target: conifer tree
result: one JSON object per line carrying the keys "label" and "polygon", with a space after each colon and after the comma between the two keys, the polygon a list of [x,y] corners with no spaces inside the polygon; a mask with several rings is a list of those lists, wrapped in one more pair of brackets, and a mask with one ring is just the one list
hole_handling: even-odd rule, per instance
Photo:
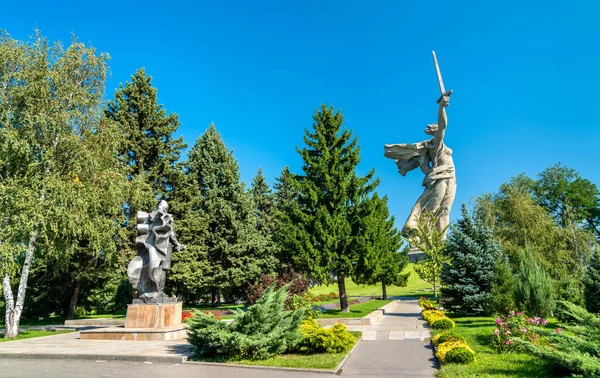
{"label": "conifer tree", "polygon": [[296,226],[294,224],[291,217],[293,210],[297,204],[298,193],[297,188],[294,186],[295,180],[287,165],[281,172],[274,185],[275,226],[274,239],[276,246],[277,256],[280,264],[280,268],[288,267],[293,265],[293,250],[287,247],[294,244]]}
{"label": "conifer tree", "polygon": [[443,265],[441,277],[443,285],[442,294],[450,299],[444,307],[457,313],[473,315],[485,314],[492,297],[492,288],[494,281],[495,264],[500,254],[500,247],[493,239],[493,231],[472,218],[468,213],[466,206],[463,204],[461,208],[462,217],[452,229],[449,237],[445,244],[444,254],[451,260]]}
{"label": "conifer tree", "polygon": [[121,149],[121,158],[129,168],[130,179],[144,174],[151,185],[154,197],[151,203],[146,205],[154,206],[161,199],[169,201],[173,199],[173,190],[181,176],[181,163],[178,163],[182,150],[187,146],[183,141],[183,137],[173,138],[180,124],[176,113],[167,114],[162,104],[158,104],[157,90],[152,84],[152,77],[147,75],[144,68],[140,68],[131,77],[132,81],[120,86],[115,93],[115,99],[108,102],[104,115],[109,119],[115,121],[120,125],[126,141]]}
{"label": "conifer tree", "polygon": [[255,206],[255,215],[257,219],[257,229],[263,236],[271,238],[274,230],[274,213],[275,211],[274,196],[269,187],[262,172],[262,169],[259,169],[253,179],[250,190]]}
{"label": "conifer tree", "polygon": [[[254,202],[240,181],[238,166],[232,152],[228,151],[214,125],[211,124],[207,131],[199,137],[189,154],[187,175],[196,186],[196,195],[190,198],[191,203],[187,205],[188,210],[182,221],[182,227],[190,232],[194,231],[193,225],[203,224],[194,233],[190,234],[188,243],[196,248],[179,255],[177,261],[183,266],[172,271],[172,276],[180,282],[185,279],[187,284],[199,292],[206,289],[210,290],[213,305],[219,305],[221,293],[225,292],[233,295],[244,295],[249,283],[255,283],[263,272],[272,272],[275,264],[273,256],[268,253],[267,240],[257,231]],[[186,269],[188,264],[198,267],[203,272],[192,272]],[[192,274],[195,281],[191,282]]]}
{"label": "conifer tree", "polygon": [[584,283],[585,305],[587,310],[592,313],[600,314],[600,251],[596,250],[593,254],[588,265],[586,274],[584,279]]}
{"label": "conifer tree", "polygon": [[297,175],[294,184],[298,190],[298,201],[291,211],[291,221],[295,226],[294,237],[290,239],[293,245],[285,246],[294,252],[294,263],[311,278],[327,284],[337,280],[340,297],[341,311],[349,312],[344,279],[353,275],[353,262],[360,251],[354,249],[357,227],[352,227],[357,220],[358,206],[378,184],[378,180],[373,180],[374,170],[362,177],[355,172],[360,159],[360,150],[357,139],[352,136],[352,132],[343,127],[343,117],[340,111],[335,111],[323,104],[314,114],[313,131],[305,130],[304,142],[306,147],[297,149],[303,160],[303,175]]}
{"label": "conifer tree", "polygon": [[376,192],[371,199],[364,202],[361,208],[359,220],[356,225],[360,228],[359,236],[355,239],[357,244],[357,250],[364,252],[358,256],[354,272],[353,281],[358,284],[381,285],[382,289],[382,299],[387,299],[387,287],[391,285],[400,286],[405,286],[409,275],[402,273],[408,262],[408,245],[402,251],[402,237],[399,231],[394,227],[394,217],[389,215],[389,210],[387,204],[387,196],[380,198]]}

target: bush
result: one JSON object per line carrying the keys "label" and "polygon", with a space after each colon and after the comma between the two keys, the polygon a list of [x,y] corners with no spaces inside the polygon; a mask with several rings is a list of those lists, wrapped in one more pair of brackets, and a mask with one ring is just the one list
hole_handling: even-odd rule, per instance
{"label": "bush", "polygon": [[539,317],[530,318],[525,316],[523,312],[516,312],[511,310],[508,315],[503,318],[496,318],[496,328],[493,333],[494,334],[492,346],[500,353],[512,350],[516,348],[520,348],[521,344],[514,342],[518,339],[529,341],[535,344],[540,336],[536,332],[536,327],[545,326],[548,321]]}
{"label": "bush", "polygon": [[293,295],[291,302],[287,305],[287,309],[294,310],[303,309],[306,318],[318,318],[320,311],[316,310],[315,302],[316,302],[315,296],[312,293],[308,292],[301,296],[297,295]]}
{"label": "bush", "polygon": [[537,264],[533,258],[525,253],[521,253],[520,257],[521,259],[518,271],[516,275],[515,296],[516,304],[530,314],[542,317],[549,317],[554,307],[554,287],[553,282],[549,275]]}
{"label": "bush", "polygon": [[246,312],[239,310],[234,310],[234,321],[229,325],[216,319],[214,316],[195,311],[193,317],[187,321],[189,331],[188,340],[196,354],[200,356],[219,356],[234,359],[246,358],[261,359],[272,357],[294,348],[301,338],[299,330],[304,313],[302,309],[293,311],[285,311],[285,302],[288,297],[286,285],[275,292],[272,284],[257,301],[255,305],[248,308]]}
{"label": "bush", "polygon": [[447,359],[447,354],[451,351],[455,349],[464,349],[472,354],[474,359],[475,352],[467,345],[463,342],[448,342],[440,344],[437,348],[436,356],[444,363],[449,362]]}
{"label": "bush", "polygon": [[466,364],[474,361],[475,355],[473,351],[469,348],[462,348],[458,347],[454,348],[447,352],[445,358],[447,363],[451,363]]}
{"label": "bush", "polygon": [[85,308],[81,307],[76,307],[73,314],[74,316],[74,318],[82,318],[86,316],[87,312]]}
{"label": "bush", "polygon": [[466,344],[466,342],[465,338],[461,335],[456,333],[448,332],[444,332],[438,334],[433,337],[433,343],[436,347],[440,344],[447,342],[462,342]]}
{"label": "bush", "polygon": [[600,250],[596,250],[592,255],[583,281],[584,283],[585,308],[591,313],[600,313]]}
{"label": "bush", "polygon": [[455,325],[454,321],[450,318],[444,317],[445,318],[438,319],[434,321],[430,326],[434,329],[439,329],[444,330],[453,328]]}
{"label": "bush", "polygon": [[286,300],[286,305],[290,310],[289,306],[294,296],[302,296],[308,292],[309,286],[309,282],[306,277],[295,272],[292,267],[283,272],[277,277],[272,276],[265,274],[261,275],[261,280],[256,284],[249,287],[247,298],[247,305],[252,305],[260,298],[265,290],[275,282],[275,289],[279,289],[285,285],[288,287],[288,297]]}
{"label": "bush", "polygon": [[337,323],[331,329],[325,329],[318,324],[314,319],[307,319],[302,322],[301,327],[301,332],[302,338],[299,344],[298,351],[306,353],[339,353],[346,352],[355,344],[356,339],[347,329],[345,325]]}
{"label": "bush", "polygon": [[433,306],[432,302],[425,297],[421,296],[423,297],[420,297],[418,302],[420,306],[423,310],[433,310],[437,309]]}
{"label": "bush", "polygon": [[502,252],[498,257],[495,264],[494,273],[491,290],[491,298],[487,306],[486,310],[488,314],[505,314],[515,307],[514,301],[515,283],[515,278],[508,259]]}

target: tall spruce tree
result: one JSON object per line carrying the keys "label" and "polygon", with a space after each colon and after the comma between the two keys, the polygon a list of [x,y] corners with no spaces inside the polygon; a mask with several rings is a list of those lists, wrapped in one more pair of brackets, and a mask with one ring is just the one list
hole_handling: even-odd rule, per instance
{"label": "tall spruce tree", "polygon": [[324,283],[330,283],[337,280],[340,298],[341,311],[345,312],[349,311],[345,280],[353,275],[353,262],[361,252],[353,248],[358,229],[354,225],[358,217],[358,206],[378,184],[378,180],[373,180],[374,170],[362,177],[355,172],[360,159],[360,150],[357,139],[352,136],[352,132],[343,127],[343,116],[340,112],[323,105],[314,112],[313,131],[305,130],[304,142],[306,146],[297,150],[303,160],[303,174],[296,176],[298,195],[298,201],[291,212],[291,220],[295,226],[293,245],[288,246],[294,253],[294,264],[308,273],[309,277]]}
{"label": "tall spruce tree", "polygon": [[394,216],[390,217],[387,202],[387,196],[380,198],[376,192],[371,199],[364,201],[357,224],[360,229],[359,236],[355,239],[357,244],[357,250],[364,252],[359,255],[354,270],[353,281],[358,284],[381,285],[382,289],[382,299],[387,299],[387,287],[392,285],[399,286],[406,286],[407,280],[410,273],[404,274],[402,273],[408,263],[408,245],[402,249],[403,239],[400,233],[394,225]]}
{"label": "tall spruce tree", "polygon": [[469,215],[465,204],[461,206],[462,217],[452,229],[448,239],[445,244],[444,253],[451,260],[444,264],[441,275],[442,285],[442,294],[450,299],[444,306],[448,309],[457,313],[473,315],[485,314],[492,297],[492,289],[494,282],[495,265],[501,252],[499,246],[493,239],[493,231],[475,220]]}
{"label": "tall spruce tree", "polygon": [[[177,181],[181,179],[181,165],[178,161],[182,152],[187,146],[182,137],[174,138],[174,134],[180,125],[177,114],[168,114],[162,105],[158,104],[157,90],[152,84],[152,77],[147,75],[143,67],[136,71],[125,85],[121,84],[115,93],[115,99],[108,102],[105,114],[107,118],[116,122],[120,125],[126,141],[121,149],[121,158],[129,168],[130,177],[144,175],[151,185],[154,196],[153,201],[164,200],[171,201],[174,196],[173,190],[176,186]],[[151,207],[157,204],[151,203]]]}
{"label": "tall spruce tree", "polygon": [[291,216],[293,210],[297,205],[298,193],[294,178],[287,165],[281,172],[274,185],[275,226],[276,230],[274,233],[274,240],[276,244],[277,256],[280,264],[280,268],[288,267],[293,265],[294,257],[293,250],[287,246],[294,245],[296,227],[293,222]]}
{"label": "tall spruce tree", "polygon": [[187,236],[190,244],[197,247],[188,253],[183,253],[176,259],[183,265],[189,264],[204,269],[194,277],[197,281],[189,282],[191,276],[184,266],[173,270],[173,278],[179,280],[188,280],[188,285],[199,291],[210,290],[213,305],[219,305],[222,293],[234,296],[244,296],[249,283],[255,283],[263,272],[273,272],[275,263],[274,257],[268,253],[267,241],[257,230],[254,204],[251,196],[240,181],[238,166],[232,152],[228,151],[214,125],[211,124],[207,131],[199,137],[188,155],[188,178],[195,183],[197,196],[191,198],[187,213],[182,221],[182,228],[193,231],[191,224],[204,223],[196,233]]}

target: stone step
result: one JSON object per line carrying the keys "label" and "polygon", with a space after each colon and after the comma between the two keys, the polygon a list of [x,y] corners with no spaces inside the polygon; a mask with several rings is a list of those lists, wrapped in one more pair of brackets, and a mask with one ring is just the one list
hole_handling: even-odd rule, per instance
{"label": "stone step", "polygon": [[381,340],[396,340],[405,341],[416,340],[423,341],[427,339],[431,338],[431,334],[430,330],[405,330],[383,331],[371,331],[367,330],[362,332],[362,339],[366,341]]}

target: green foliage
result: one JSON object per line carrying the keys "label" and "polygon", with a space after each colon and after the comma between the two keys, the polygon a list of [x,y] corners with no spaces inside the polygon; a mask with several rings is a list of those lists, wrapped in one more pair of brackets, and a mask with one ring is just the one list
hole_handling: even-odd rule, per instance
{"label": "green foliage", "polygon": [[338,353],[347,352],[355,344],[356,339],[347,329],[345,325],[337,323],[332,327],[328,329],[323,328],[314,319],[308,319],[303,321],[300,327],[302,338],[298,347],[298,351],[305,353]]}
{"label": "green foliage", "polygon": [[[592,211],[592,203],[597,200],[597,190],[593,184],[579,178],[576,172],[559,165],[549,168],[540,174],[539,180],[534,180],[522,174],[501,185],[498,193],[483,195],[478,199],[475,211],[477,218],[494,229],[494,236],[500,243],[503,251],[508,257],[514,270],[518,269],[521,251],[526,250],[544,270],[548,272],[555,282],[555,297],[582,303],[583,286],[581,280],[585,272],[585,263],[591,253],[597,246],[589,221],[583,221]],[[590,194],[585,194],[588,189]]]}
{"label": "green foliage", "polygon": [[600,313],[600,250],[595,250],[588,265],[584,281],[585,304],[587,311],[594,313]]}
{"label": "green foliage", "polygon": [[295,310],[303,309],[306,318],[311,319],[319,318],[320,312],[317,308],[315,296],[311,292],[307,292],[302,295],[294,295],[289,303],[288,308]]}
{"label": "green foliage", "polygon": [[491,289],[491,297],[487,305],[486,312],[489,314],[505,314],[515,307],[514,299],[515,291],[515,277],[513,273],[507,257],[502,253],[500,253],[497,258],[494,267]]}
{"label": "green foliage", "polygon": [[493,234],[490,228],[483,226],[480,222],[475,220],[468,214],[466,205],[462,204],[462,219],[453,227],[444,249],[444,254],[451,260],[444,264],[441,274],[441,279],[443,286],[442,295],[450,299],[443,305],[447,310],[461,314],[469,314],[474,315],[487,313],[489,303],[492,297],[492,290],[495,264],[500,253],[500,247],[493,239]]}
{"label": "green foliage", "polygon": [[358,235],[355,239],[355,248],[361,252],[354,268],[353,281],[359,284],[381,284],[383,293],[382,299],[387,299],[387,287],[392,285],[399,286],[406,286],[409,274],[403,272],[408,263],[408,245],[400,252],[403,242],[401,234],[394,226],[394,217],[389,215],[389,210],[387,204],[387,197],[380,198],[376,192],[372,198],[365,200],[361,205],[359,211],[360,215],[357,223],[359,228]]}
{"label": "green foliage", "polygon": [[518,308],[525,309],[528,314],[543,317],[548,317],[551,313],[555,305],[553,295],[554,291],[553,282],[549,275],[525,252],[521,254],[521,260],[518,271],[516,272],[515,295],[515,301]]}
{"label": "green foliage", "polygon": [[557,373],[577,375],[588,377],[596,377],[600,375],[600,318],[594,314],[590,314],[582,308],[566,301],[561,301],[558,309],[561,318],[569,320],[569,324],[556,329],[556,331],[545,331],[544,336],[544,342],[536,344],[524,341],[520,344],[536,356],[552,364]]}
{"label": "green foliage", "polygon": [[286,286],[274,292],[272,285],[258,301],[245,312],[241,310],[236,310],[234,321],[228,325],[211,316],[196,311],[193,317],[187,321],[189,332],[188,341],[193,347],[196,354],[200,356],[217,356],[229,358],[238,358],[265,359],[282,353],[295,347],[300,339],[299,327],[303,317],[303,310],[288,311],[284,309],[287,296]]}
{"label": "green foliage", "polygon": [[[66,277],[76,287],[95,266],[100,258],[106,260],[117,251],[114,240],[120,236],[119,224],[123,221],[122,206],[128,189],[126,176],[117,155],[121,140],[118,127],[101,116],[108,57],[74,38],[66,50],[59,43],[51,44],[38,33],[28,42],[15,41],[6,33],[0,33],[0,74],[6,84],[0,94],[0,204],[5,218],[0,224],[2,252],[4,266],[0,266],[6,282],[21,269],[21,275],[16,298],[12,298],[12,287],[5,287],[10,322],[17,326],[25,297],[29,268],[35,258],[40,260],[40,265],[49,264],[73,273]],[[73,289],[71,298],[76,298],[77,290]],[[23,246],[28,246],[24,254]]]}
{"label": "green foliage", "polygon": [[444,248],[444,240],[446,229],[440,231],[437,227],[438,220],[433,213],[427,212],[423,212],[417,220],[417,228],[414,229],[409,240],[410,244],[426,254],[426,259],[419,262],[414,265],[414,270],[423,280],[432,284],[434,289],[434,297],[437,298],[437,290],[440,283],[440,278],[444,263],[449,261],[443,252]]}
{"label": "green foliage", "polygon": [[466,345],[466,341],[465,338],[461,335],[457,333],[453,332],[444,332],[439,334],[434,337],[433,342],[434,346],[438,346],[440,344],[447,342],[464,342]]}
{"label": "green foliage", "polygon": [[240,181],[238,166],[232,154],[225,146],[215,127],[211,125],[205,133],[199,137],[188,155],[187,178],[190,182],[189,193],[179,204],[185,217],[180,221],[180,240],[182,244],[191,246],[186,252],[175,255],[171,277],[177,294],[188,293],[188,301],[199,300],[205,293],[212,293],[212,303],[216,305],[220,302],[220,292],[236,299],[245,299],[247,285],[257,282],[262,273],[269,273],[274,271],[276,263],[275,256],[268,250],[268,240],[257,231],[257,218],[255,214],[255,207],[250,194],[245,191],[244,185]]}
{"label": "green foliage", "polygon": [[444,330],[451,329],[454,327],[454,323],[451,319],[447,318],[441,318],[432,322],[431,326],[433,329],[440,330]]}
{"label": "green foliage", "polygon": [[475,354],[471,349],[463,348],[454,348],[447,352],[445,357],[447,363],[467,364],[468,363],[474,362],[475,358]]}
{"label": "green foliage", "polygon": [[153,196],[151,202],[134,204],[138,206],[154,207],[159,199],[164,199],[168,201],[173,200],[175,187],[181,176],[181,163],[178,163],[181,153],[187,146],[182,137],[174,138],[174,134],[180,125],[177,114],[167,114],[164,105],[158,104],[157,90],[152,84],[152,78],[141,67],[131,77],[131,82],[120,84],[114,95],[114,100],[108,101],[104,116],[118,124],[124,138],[121,146],[120,157],[129,170],[130,178],[142,176],[151,184]]}
{"label": "green foliage", "polygon": [[581,177],[578,172],[571,168],[564,166],[559,163],[544,170],[540,175],[533,190],[538,203],[549,211],[560,225],[567,227],[574,223],[585,222],[586,228],[595,233],[600,241],[600,192],[595,184]]}
{"label": "green foliage", "polygon": [[353,274],[353,261],[364,252],[356,248],[356,239],[360,234],[360,228],[356,227],[359,205],[377,186],[379,180],[373,180],[374,170],[362,177],[355,172],[360,159],[360,151],[357,140],[348,129],[343,128],[343,117],[340,111],[335,111],[323,104],[314,114],[313,131],[305,130],[305,147],[297,149],[303,161],[303,174],[291,177],[295,190],[291,193],[297,196],[297,201],[287,210],[288,231],[284,247],[293,257],[294,266],[301,271],[306,271],[310,278],[325,283],[329,283],[337,279],[340,293],[341,310],[347,311],[348,307],[345,289],[345,279]]}

